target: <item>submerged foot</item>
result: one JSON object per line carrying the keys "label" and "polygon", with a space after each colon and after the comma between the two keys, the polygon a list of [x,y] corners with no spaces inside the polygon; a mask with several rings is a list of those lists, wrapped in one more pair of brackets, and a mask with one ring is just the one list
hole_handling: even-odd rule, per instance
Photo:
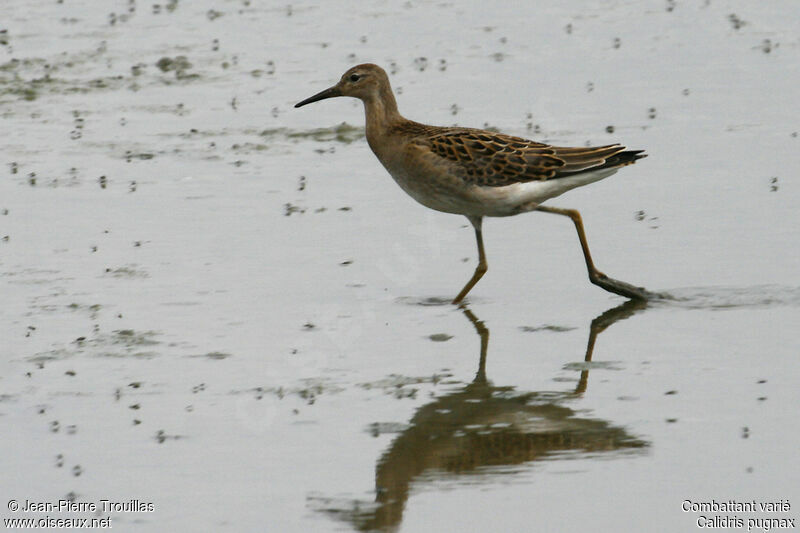
{"label": "submerged foot", "polygon": [[622,281],[611,278],[601,272],[597,272],[593,275],[590,275],[590,282],[608,291],[633,300],[645,300],[666,299],[670,298],[668,294],[651,292],[642,287],[638,287]]}

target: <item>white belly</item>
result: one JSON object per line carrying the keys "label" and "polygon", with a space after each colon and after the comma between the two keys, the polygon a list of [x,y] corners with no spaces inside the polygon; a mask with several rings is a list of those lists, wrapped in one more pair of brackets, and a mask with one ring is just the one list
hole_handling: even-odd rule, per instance
{"label": "white belly", "polygon": [[403,169],[387,169],[398,184],[407,194],[426,207],[443,212],[473,216],[488,216],[497,217],[510,216],[533,210],[542,203],[574,188],[598,181],[615,173],[618,169],[612,168],[581,173],[574,176],[541,181],[534,181],[499,187],[490,187],[462,184],[459,178],[440,180],[433,177],[421,181],[414,173],[410,175]]}

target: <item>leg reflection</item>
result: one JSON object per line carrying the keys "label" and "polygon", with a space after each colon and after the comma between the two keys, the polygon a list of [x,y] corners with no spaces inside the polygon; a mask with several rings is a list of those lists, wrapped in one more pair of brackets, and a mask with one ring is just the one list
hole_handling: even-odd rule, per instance
{"label": "leg reflection", "polygon": [[[584,361],[591,362],[597,336],[619,320],[626,319],[643,310],[647,307],[647,300],[630,300],[618,306],[606,311],[592,320],[587,345]],[[580,379],[575,391],[576,394],[582,394],[587,388],[589,372],[588,368],[582,370]]]}

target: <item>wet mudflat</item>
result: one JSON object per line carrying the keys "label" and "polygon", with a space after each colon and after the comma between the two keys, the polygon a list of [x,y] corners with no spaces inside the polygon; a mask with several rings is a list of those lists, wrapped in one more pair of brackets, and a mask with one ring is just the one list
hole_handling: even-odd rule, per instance
{"label": "wet mudflat", "polygon": [[[357,3],[350,9],[315,2],[274,5],[253,1],[113,1],[100,10],[89,1],[11,2],[0,20],[0,155],[0,451],[2,519],[110,517],[113,528],[124,531],[291,531],[694,530],[703,518],[782,519],[798,518],[798,339],[800,312],[798,189],[798,8],[791,2],[615,2],[486,9],[485,4]],[[292,104],[330,85],[350,66],[369,60],[389,70],[402,114],[423,122],[483,127],[563,145],[620,143],[648,150],[650,157],[602,182],[571,192],[551,204],[581,210],[598,267],[609,275],[673,295],[674,300],[635,305],[590,285],[570,221],[540,213],[484,221],[489,270],[461,309],[447,304],[473,272],[476,259],[472,230],[464,218],[428,211],[405,196],[375,160],[363,137],[363,112],[356,100],[330,100],[295,111]],[[141,503],[153,503],[153,511],[42,512],[10,511],[8,500]],[[788,502],[789,510],[752,512],[683,510],[686,502]]]}

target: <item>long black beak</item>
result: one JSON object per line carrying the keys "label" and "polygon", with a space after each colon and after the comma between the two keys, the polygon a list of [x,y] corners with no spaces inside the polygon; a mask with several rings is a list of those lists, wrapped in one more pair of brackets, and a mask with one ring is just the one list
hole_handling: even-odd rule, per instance
{"label": "long black beak", "polygon": [[318,93],[298,103],[293,107],[297,108],[318,101],[329,98],[341,96],[341,91],[337,86],[333,86]]}

